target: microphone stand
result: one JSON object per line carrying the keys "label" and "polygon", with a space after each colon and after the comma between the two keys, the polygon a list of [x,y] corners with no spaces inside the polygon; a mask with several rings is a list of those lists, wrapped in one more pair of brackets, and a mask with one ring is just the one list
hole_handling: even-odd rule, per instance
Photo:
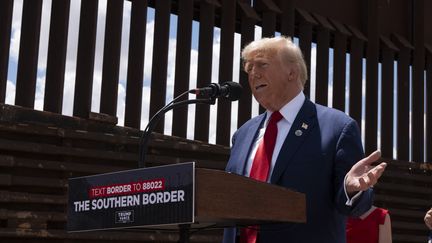
{"label": "microphone stand", "polygon": [[[145,168],[145,157],[147,152],[148,146],[148,142],[150,138],[152,132],[164,114],[168,111],[178,107],[185,106],[191,104],[207,104],[214,105],[217,97],[212,97],[205,99],[184,100],[182,101],[176,102],[176,100],[189,93],[189,90],[176,98],[168,104],[162,108],[151,118],[142,135],[140,139],[139,148],[139,157],[138,168]],[[179,226],[179,236],[180,234],[179,243],[189,243],[190,231],[189,233],[190,228],[190,224],[183,224]]]}
{"label": "microphone stand", "polygon": [[164,114],[168,111],[178,107],[185,106],[191,104],[207,104],[211,105],[215,104],[216,97],[212,97],[205,99],[183,100],[184,101],[174,102],[178,99],[189,92],[189,90],[176,98],[168,104],[162,108],[151,118],[140,139],[139,148],[139,155],[138,168],[145,168],[145,157],[147,152],[148,146],[148,142],[150,138],[152,132]]}
{"label": "microphone stand", "polygon": [[[181,106],[185,106],[191,104],[207,104],[214,105],[217,97],[224,97],[232,101],[237,100],[241,93],[241,85],[237,83],[233,82],[226,82],[221,86],[216,83],[212,83],[208,87],[200,89],[195,89],[187,91],[181,94],[175,98],[169,103],[158,111],[156,113],[150,120],[148,124],[142,134],[139,144],[139,156],[138,167],[141,168],[145,167],[145,157],[147,152],[148,146],[148,142],[154,128],[164,114],[168,111]],[[189,243],[191,224],[180,224],[179,227],[180,235],[179,242],[184,243]],[[177,101],[182,97],[189,93],[194,93],[198,96],[201,92],[204,95],[209,95],[209,98],[204,99],[200,99]]]}

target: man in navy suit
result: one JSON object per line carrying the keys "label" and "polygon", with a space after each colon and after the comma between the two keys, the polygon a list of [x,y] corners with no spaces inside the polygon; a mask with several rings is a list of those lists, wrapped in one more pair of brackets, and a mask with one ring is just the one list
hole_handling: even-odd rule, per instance
{"label": "man in navy suit", "polygon": [[[232,228],[224,230],[224,243],[238,242],[283,243],[345,243],[345,226],[346,216],[360,216],[372,206],[372,187],[384,171],[386,164],[382,163],[374,167],[372,163],[380,158],[379,150],[365,158],[361,142],[361,137],[357,123],[343,112],[316,104],[307,99],[303,93],[303,88],[307,79],[306,66],[301,51],[289,38],[282,37],[260,39],[251,43],[242,50],[242,57],[245,70],[248,74],[249,85],[256,100],[265,108],[266,112],[246,122],[233,136],[231,154],[226,170],[235,173],[289,188],[306,195],[307,223],[286,223],[262,225],[238,229]],[[271,121],[274,114],[280,117],[275,121]]]}

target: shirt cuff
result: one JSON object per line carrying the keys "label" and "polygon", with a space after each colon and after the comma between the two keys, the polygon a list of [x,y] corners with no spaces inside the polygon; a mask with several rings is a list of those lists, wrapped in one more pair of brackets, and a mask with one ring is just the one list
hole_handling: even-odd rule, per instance
{"label": "shirt cuff", "polygon": [[346,189],[346,180],[347,176],[345,176],[344,181],[344,192],[347,199],[346,203],[344,204],[347,206],[352,206],[355,201],[361,196],[362,192],[362,191],[357,192],[352,198],[349,197]]}

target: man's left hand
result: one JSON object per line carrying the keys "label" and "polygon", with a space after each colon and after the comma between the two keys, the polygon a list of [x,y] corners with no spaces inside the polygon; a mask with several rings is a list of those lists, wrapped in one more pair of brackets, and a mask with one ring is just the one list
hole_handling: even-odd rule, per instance
{"label": "man's left hand", "polygon": [[372,166],[371,164],[378,160],[381,156],[381,152],[377,150],[365,158],[356,163],[347,174],[345,182],[346,184],[346,188],[348,195],[352,196],[353,195],[360,191],[364,191],[371,187],[375,185],[387,166],[387,164],[383,162],[376,166]]}
{"label": "man's left hand", "polygon": [[426,214],[424,218],[425,223],[427,227],[431,230],[432,230],[432,207]]}

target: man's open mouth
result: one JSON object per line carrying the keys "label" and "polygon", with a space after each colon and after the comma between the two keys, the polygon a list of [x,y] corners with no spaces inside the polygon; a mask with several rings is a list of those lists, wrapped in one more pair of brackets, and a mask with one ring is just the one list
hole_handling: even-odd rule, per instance
{"label": "man's open mouth", "polygon": [[255,90],[258,90],[267,86],[267,84],[262,84],[255,86]]}

